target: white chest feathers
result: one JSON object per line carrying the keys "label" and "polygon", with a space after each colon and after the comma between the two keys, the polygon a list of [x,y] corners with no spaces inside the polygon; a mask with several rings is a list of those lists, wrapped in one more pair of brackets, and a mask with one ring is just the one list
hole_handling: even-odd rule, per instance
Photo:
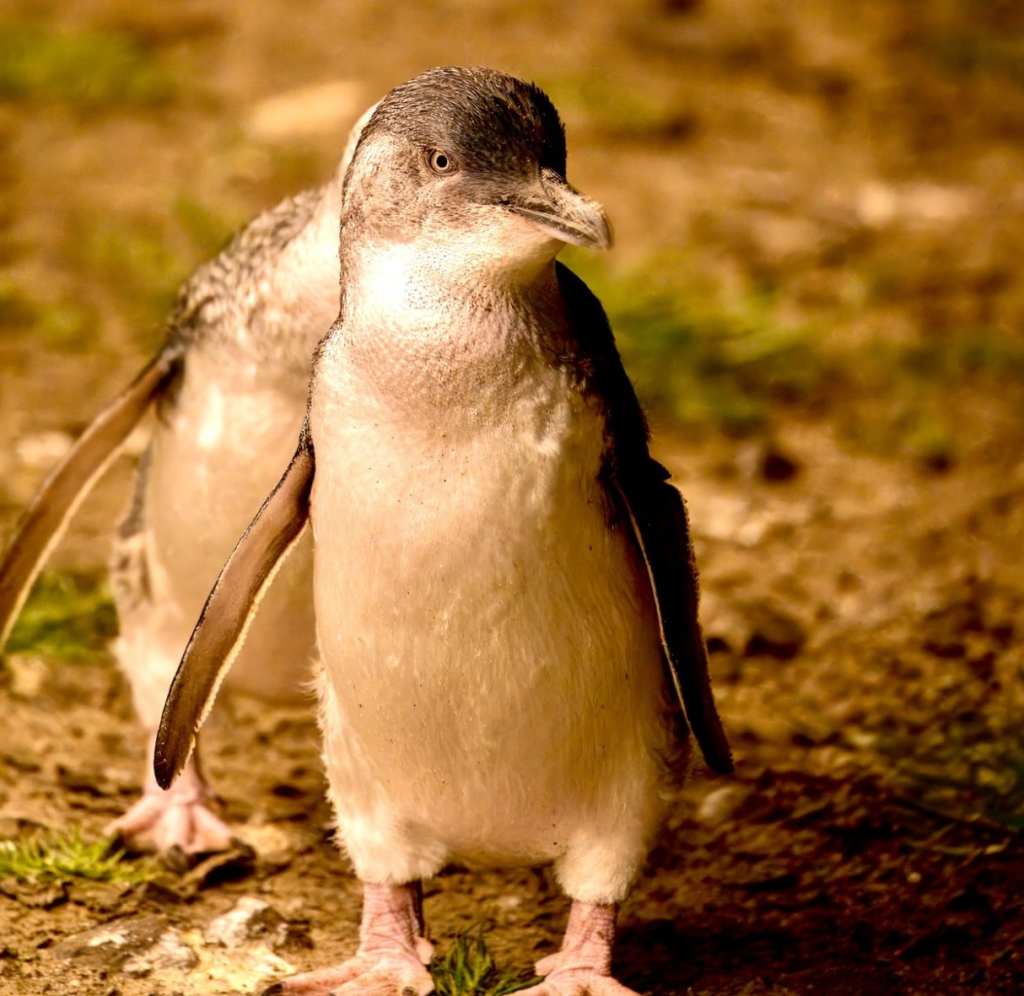
{"label": "white chest feathers", "polygon": [[[430,874],[451,857],[497,861],[550,859],[586,850],[570,843],[596,822],[627,838],[625,865],[599,863],[624,881],[632,876],[656,807],[660,756],[667,746],[658,630],[645,572],[632,539],[616,522],[600,479],[604,420],[571,384],[571,374],[534,356],[474,357],[480,370],[433,365],[410,382],[366,383],[343,343],[336,343],[322,357],[310,418],[317,464],[313,495],[316,616],[324,663],[323,718],[327,761],[341,830],[360,875],[383,878]],[[595,894],[610,894],[612,886],[594,885]]]}

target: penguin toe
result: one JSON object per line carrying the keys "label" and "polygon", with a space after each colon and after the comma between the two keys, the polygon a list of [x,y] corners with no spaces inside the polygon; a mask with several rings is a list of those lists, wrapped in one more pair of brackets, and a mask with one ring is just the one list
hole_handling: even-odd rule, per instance
{"label": "penguin toe", "polygon": [[425,967],[419,964],[391,959],[375,959],[358,955],[338,966],[286,978],[263,990],[261,996],[428,996],[433,990],[433,981]]}
{"label": "penguin toe", "polygon": [[[516,996],[639,996],[635,992],[611,976],[602,974],[590,969],[570,968],[568,969],[555,969],[541,982],[536,985],[520,991]],[[536,967],[539,974],[543,963],[549,959],[542,959]]]}

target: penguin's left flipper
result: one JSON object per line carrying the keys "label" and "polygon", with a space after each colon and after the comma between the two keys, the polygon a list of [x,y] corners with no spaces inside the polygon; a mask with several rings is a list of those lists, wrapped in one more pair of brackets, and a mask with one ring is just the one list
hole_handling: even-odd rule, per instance
{"label": "penguin's left flipper", "polygon": [[287,469],[236,546],[209,595],[168,692],[156,738],[154,753],[154,774],[160,787],[167,790],[183,769],[194,748],[199,729],[212,706],[220,684],[241,647],[261,599],[287,554],[296,544],[308,520],[310,496],[315,470],[313,451],[308,431],[304,426],[298,448]]}
{"label": "penguin's left flipper", "polygon": [[155,401],[161,397],[181,372],[181,353],[176,346],[168,345],[148,364],[127,389],[96,417],[45,481],[26,512],[8,549],[0,562],[0,651],[6,642],[35,580],[47,557],[59,541],[74,512],[116,456],[129,435]]}
{"label": "penguin's left flipper", "polygon": [[698,618],[698,579],[690,541],[686,510],[680,492],[668,482],[669,472],[650,458],[642,474],[612,477],[612,483],[625,505],[648,570],[658,614],[663,646],[672,681],[694,735],[710,768],[719,774],[730,774],[734,769],[731,751],[713,698],[706,648]]}
{"label": "penguin's left flipper", "polygon": [[584,283],[561,263],[555,267],[572,326],[579,335],[580,351],[574,360],[584,391],[592,390],[604,411],[606,426],[605,471],[601,480],[611,502],[632,529],[646,563],[658,615],[667,668],[686,717],[710,769],[726,775],[734,770],[731,752],[713,697],[706,649],[698,618],[698,581],[685,507],[678,491],[668,481],[669,473],[649,455],[647,426],[639,401],[621,363],[609,322],[599,301]]}

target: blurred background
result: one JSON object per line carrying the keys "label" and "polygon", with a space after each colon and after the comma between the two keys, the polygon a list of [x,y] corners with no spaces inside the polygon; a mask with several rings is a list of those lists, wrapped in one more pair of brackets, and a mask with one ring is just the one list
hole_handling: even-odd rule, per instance
{"label": "blurred background", "polygon": [[[433,64],[490,65],[540,83],[567,123],[570,182],[606,206],[617,236],[612,253],[564,255],[602,298],[654,428],[656,449],[688,497],[704,584],[703,614],[722,711],[742,765],[737,783],[698,790],[708,854],[788,855],[783,889],[818,881],[797,855],[833,850],[826,830],[797,846],[792,813],[823,799],[847,798],[850,826],[867,825],[858,854],[820,875],[898,890],[895,917],[956,917],[941,903],[921,906],[914,891],[956,880],[961,863],[1010,860],[1024,824],[1024,579],[1019,566],[1024,514],[1024,5],[1014,0],[592,0],[584,4],[443,0],[404,4],[338,0],[132,4],[120,0],[4,1],[0,16],[0,536],[7,535],[47,469],[157,348],[177,285],[257,212],[332,175],[354,119],[387,90]],[[131,721],[103,647],[116,626],[102,574],[109,535],[126,503],[133,460],[123,459],[87,503],[36,592],[0,671],[9,700],[30,709],[73,698],[128,729]],[[1019,902],[997,892],[1002,873],[985,864],[988,886],[971,879],[963,938],[938,935],[916,955],[932,965],[970,944],[990,944],[957,979],[1010,979],[1009,939],[1024,937]],[[905,848],[865,798],[882,798],[934,822],[920,839],[955,828],[991,836]],[[904,953],[913,942],[892,926],[850,944]],[[751,912],[780,908],[746,893],[723,937]],[[99,668],[114,691],[98,692],[65,664]],[[95,739],[83,719],[80,750]],[[65,818],[75,799],[51,803]]]}

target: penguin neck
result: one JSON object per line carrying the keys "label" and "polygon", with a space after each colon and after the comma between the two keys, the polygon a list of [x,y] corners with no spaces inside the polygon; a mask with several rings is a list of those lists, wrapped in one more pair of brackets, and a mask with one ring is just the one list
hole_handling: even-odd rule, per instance
{"label": "penguin neck", "polygon": [[331,348],[346,356],[346,362],[359,370],[360,382],[372,387],[379,396],[396,398],[420,411],[447,410],[457,398],[459,405],[478,411],[499,410],[499,397],[510,397],[528,371],[553,365],[553,358],[565,351],[568,322],[552,258],[524,281],[473,279],[445,270],[438,259],[415,244],[378,241],[363,247],[346,233],[342,253],[343,296],[341,313]]}
{"label": "penguin neck", "polygon": [[479,333],[481,324],[489,324],[488,315],[510,312],[523,313],[546,310],[559,295],[553,251],[511,260],[488,251],[485,240],[460,239],[447,241],[418,238],[411,241],[349,238],[348,228],[341,252],[341,277],[344,290],[341,312],[343,321],[368,313],[392,327],[428,329],[438,324],[451,328],[457,315],[464,326]]}

